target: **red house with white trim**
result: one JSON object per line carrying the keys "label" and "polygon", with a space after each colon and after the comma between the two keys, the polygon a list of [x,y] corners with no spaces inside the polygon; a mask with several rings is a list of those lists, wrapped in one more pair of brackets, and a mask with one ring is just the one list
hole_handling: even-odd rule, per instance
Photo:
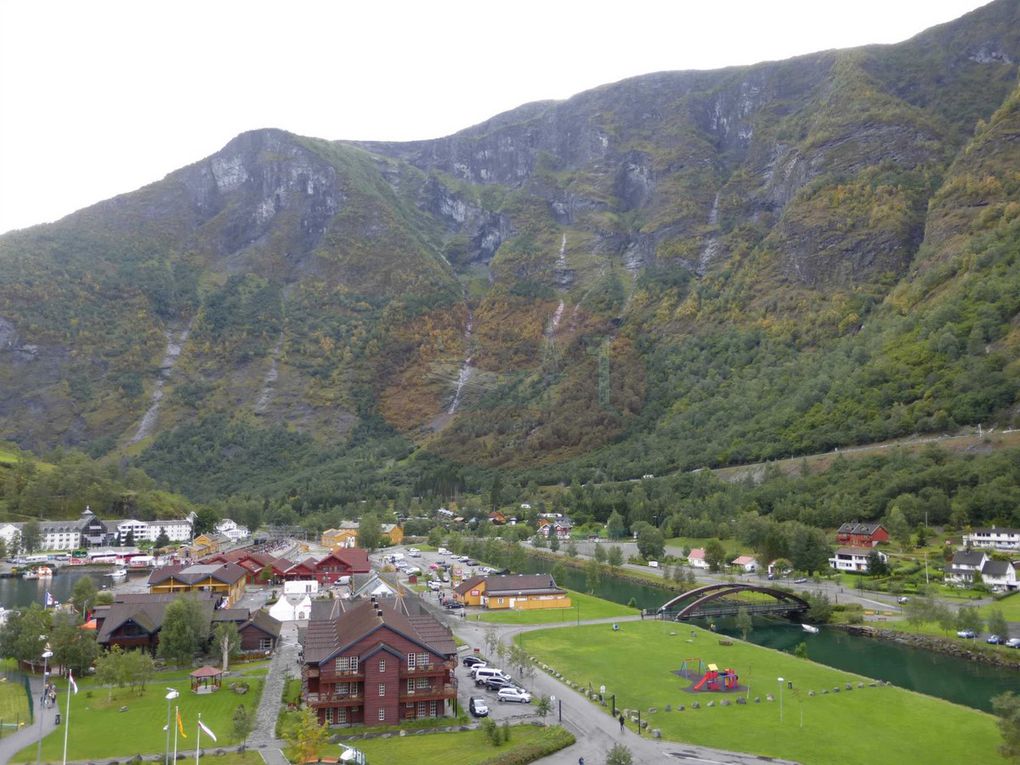
{"label": "red house with white trim", "polygon": [[854,521],[842,524],[837,531],[837,544],[853,547],[874,547],[880,543],[889,542],[889,533],[878,523],[863,523]]}
{"label": "red house with white trim", "polygon": [[285,571],[283,576],[285,580],[300,580],[315,579],[321,585],[333,584],[342,578],[361,573],[369,573],[370,567],[367,551],[361,548],[339,548],[332,551],[322,558],[317,560],[312,557],[296,563]]}
{"label": "red house with white trim", "polygon": [[315,602],[305,638],[303,653],[302,692],[304,702],[315,710],[321,725],[382,725],[423,718],[444,716],[450,712],[457,693],[455,675],[456,647],[450,630],[425,611],[416,611],[401,599],[374,599],[356,602],[339,599]]}

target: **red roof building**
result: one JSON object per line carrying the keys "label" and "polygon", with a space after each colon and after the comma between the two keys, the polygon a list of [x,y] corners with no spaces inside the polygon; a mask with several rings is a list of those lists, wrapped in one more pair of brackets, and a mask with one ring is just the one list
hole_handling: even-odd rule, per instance
{"label": "red roof building", "polygon": [[343,577],[348,577],[354,574],[366,573],[370,572],[370,566],[367,551],[361,548],[340,548],[332,551],[322,558],[317,560],[311,557],[293,565],[283,573],[283,578],[287,580],[306,579],[316,579],[320,585],[327,585],[335,583]]}
{"label": "red roof building", "polygon": [[889,533],[878,523],[862,523],[854,521],[842,524],[837,531],[836,539],[838,544],[853,547],[872,547],[889,540]]}

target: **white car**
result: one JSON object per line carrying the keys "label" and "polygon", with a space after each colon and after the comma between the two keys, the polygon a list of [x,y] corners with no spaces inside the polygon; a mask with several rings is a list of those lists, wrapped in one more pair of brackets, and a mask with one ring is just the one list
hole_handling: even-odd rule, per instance
{"label": "white car", "polygon": [[443,547],[439,547],[437,551],[438,555],[448,555],[450,554],[449,550]]}
{"label": "white car", "polygon": [[531,694],[519,688],[502,688],[497,692],[497,697],[500,702],[506,702],[531,703]]}

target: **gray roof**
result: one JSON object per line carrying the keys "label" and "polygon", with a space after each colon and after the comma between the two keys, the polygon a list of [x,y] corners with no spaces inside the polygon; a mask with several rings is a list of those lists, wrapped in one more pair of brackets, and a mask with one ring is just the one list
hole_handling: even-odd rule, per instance
{"label": "gray roof", "polygon": [[490,596],[495,593],[509,593],[513,594],[536,593],[561,593],[565,591],[557,586],[552,576],[548,574],[531,574],[527,575],[492,576],[486,577],[485,595]]}
{"label": "gray roof", "polygon": [[954,567],[967,566],[974,568],[978,567],[982,565],[982,560],[987,557],[985,552],[979,551],[958,551],[953,555],[952,564]]}
{"label": "gray roof", "polygon": [[880,523],[874,522],[864,523],[855,521],[842,524],[837,531],[838,534],[858,534],[871,535],[878,529],[882,527]]}
{"label": "gray roof", "polygon": [[982,568],[982,576],[989,576],[999,578],[1007,576],[1008,572],[1011,567],[1011,563],[1007,561],[993,560],[988,560]]}

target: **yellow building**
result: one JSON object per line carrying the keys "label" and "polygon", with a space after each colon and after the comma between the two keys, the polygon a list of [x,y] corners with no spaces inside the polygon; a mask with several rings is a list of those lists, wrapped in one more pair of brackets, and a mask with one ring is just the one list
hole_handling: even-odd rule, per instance
{"label": "yellow building", "polygon": [[396,524],[382,524],[381,528],[383,535],[389,538],[391,545],[398,545],[402,544],[404,537],[404,533],[402,527]]}
{"label": "yellow building", "polygon": [[557,586],[553,578],[546,574],[531,575],[471,577],[454,589],[454,598],[468,606],[480,606],[490,609],[517,609],[522,610],[556,608],[570,608],[571,601],[565,590]]}
{"label": "yellow building", "polygon": [[225,599],[225,607],[230,607],[243,595],[245,588],[246,570],[242,567],[232,563],[224,564],[199,564],[188,566],[172,566],[160,568],[153,571],[148,580],[150,594],[167,594],[197,592],[206,592]]}
{"label": "yellow building", "polygon": [[333,549],[339,547],[347,548],[356,546],[357,542],[357,537],[359,524],[356,522],[344,522],[337,528],[324,531],[321,538],[321,542],[322,546],[328,549]]}

